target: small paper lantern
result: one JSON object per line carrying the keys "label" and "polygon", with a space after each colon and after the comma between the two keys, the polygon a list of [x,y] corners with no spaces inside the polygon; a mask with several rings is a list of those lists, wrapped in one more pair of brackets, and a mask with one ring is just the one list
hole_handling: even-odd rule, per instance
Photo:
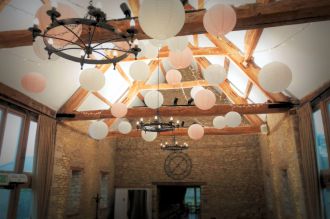
{"label": "small paper lantern", "polygon": [[95,121],[90,125],[88,130],[90,137],[92,137],[94,139],[99,140],[103,139],[107,136],[108,132],[108,128],[107,124],[102,121]]}
{"label": "small paper lantern", "polygon": [[26,91],[34,93],[41,93],[46,87],[46,78],[44,75],[37,73],[28,73],[24,75],[21,80],[21,85]]}
{"label": "small paper lantern", "polygon": [[140,6],[139,17],[139,22],[142,29],[146,34],[152,38],[160,40],[164,40],[174,36],[180,31],[183,26],[185,19],[185,11],[183,5],[180,0],[144,0]]}
{"label": "small paper lantern", "polygon": [[180,83],[182,78],[182,77],[181,73],[177,70],[171,69],[173,70],[169,70],[166,74],[166,79],[169,84],[173,84]]}
{"label": "small paper lantern", "polygon": [[149,73],[149,68],[147,64],[145,62],[141,61],[137,61],[132,64],[131,65],[129,71],[131,77],[135,80],[143,81],[147,80]]}
{"label": "small paper lantern", "polygon": [[158,91],[154,90],[152,91],[150,91],[146,94],[144,99],[145,103],[148,107],[152,109],[156,109],[160,107],[163,103],[164,99],[162,94]]}
{"label": "small paper lantern", "polygon": [[260,71],[258,77],[259,82],[264,89],[270,92],[276,93],[277,92],[281,92],[288,88],[292,80],[292,73],[290,69],[287,65],[284,64],[279,62],[273,62],[264,66]]}
{"label": "small paper lantern", "polygon": [[213,126],[216,128],[221,129],[225,127],[226,125],[226,121],[224,117],[222,116],[218,116],[214,118],[213,121]]}
{"label": "small paper lantern", "polygon": [[82,69],[79,80],[80,81],[80,85],[85,89],[89,91],[97,91],[102,89],[105,84],[105,77],[102,71],[96,68],[88,68],[83,70]]}
{"label": "small paper lantern", "polygon": [[205,90],[204,89],[202,86],[196,86],[191,89],[190,94],[191,98],[195,99],[195,95],[201,90]]}
{"label": "small paper lantern", "polygon": [[150,142],[154,141],[157,137],[157,132],[149,132],[141,131],[141,135],[142,137],[145,141]]}
{"label": "small paper lantern", "polygon": [[240,114],[236,112],[232,111],[230,112],[228,112],[225,116],[226,125],[230,127],[236,127],[240,125],[241,124],[242,118]]}
{"label": "small paper lantern", "polygon": [[118,126],[118,131],[123,134],[127,134],[131,132],[132,128],[132,125],[127,121],[121,121]]}
{"label": "small paper lantern", "polygon": [[158,54],[158,48],[149,43],[148,43],[146,44],[145,45],[145,49],[144,54],[147,58],[152,59],[153,59],[157,58]]}
{"label": "small paper lantern", "polygon": [[235,10],[232,7],[228,5],[221,4],[217,4],[212,7],[204,13],[203,23],[206,30],[209,33],[216,36],[220,36],[224,35],[233,30],[236,24],[237,19]]}
{"label": "small paper lantern", "polygon": [[191,125],[188,129],[188,134],[190,138],[194,140],[198,140],[202,138],[204,135],[204,129],[201,125],[197,124],[195,124]]}
{"label": "small paper lantern", "polygon": [[217,85],[221,83],[226,79],[227,75],[227,73],[223,66],[217,64],[213,64],[206,68],[204,72],[204,77],[206,81],[208,81],[209,84],[215,84]]}
{"label": "small paper lantern", "polygon": [[193,54],[190,48],[186,47],[183,51],[175,51],[177,52],[171,51],[169,53],[169,60],[172,66],[177,69],[182,69],[188,67],[193,61]]}
{"label": "small paper lantern", "polygon": [[168,40],[168,46],[170,50],[170,51],[177,52],[183,51],[188,45],[189,41],[188,42],[188,37],[186,36],[175,36],[177,37],[173,37],[169,39]]}
{"label": "small paper lantern", "polygon": [[111,113],[114,117],[119,118],[120,118],[124,117],[127,113],[127,106],[123,103],[117,102],[119,103],[114,103],[111,108]]}
{"label": "small paper lantern", "polygon": [[216,101],[216,97],[213,92],[209,91],[211,90],[204,89],[197,92],[194,99],[195,104],[198,108],[202,110],[206,110],[210,109],[215,105]]}

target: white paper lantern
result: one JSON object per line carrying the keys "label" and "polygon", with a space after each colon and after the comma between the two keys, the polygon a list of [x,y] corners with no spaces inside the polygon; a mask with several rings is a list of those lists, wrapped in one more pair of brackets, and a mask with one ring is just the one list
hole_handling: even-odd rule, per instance
{"label": "white paper lantern", "polygon": [[169,39],[168,40],[168,46],[170,50],[175,52],[179,51],[183,51],[188,45],[189,41],[188,42],[188,37],[186,36],[175,36],[177,37],[173,37]]}
{"label": "white paper lantern", "polygon": [[206,110],[210,109],[215,105],[216,101],[216,97],[212,91],[205,89],[197,92],[194,99],[195,106],[202,110]]}
{"label": "white paper lantern", "polygon": [[145,103],[148,107],[152,109],[156,109],[160,107],[163,103],[164,99],[162,94],[158,91],[154,90],[155,91],[150,91],[146,94],[144,99]]}
{"label": "white paper lantern", "polygon": [[225,127],[226,125],[226,121],[224,117],[222,116],[218,116],[214,118],[213,121],[213,126],[216,128],[221,129]]}
{"label": "white paper lantern", "polygon": [[118,102],[119,103],[114,103],[111,107],[111,113],[114,117],[118,118],[122,118],[123,117],[127,114],[127,107],[124,103]]}
{"label": "white paper lantern", "polygon": [[139,22],[142,29],[146,34],[152,38],[156,39],[161,40],[167,39],[174,36],[182,29],[185,19],[185,11],[183,5],[180,0],[144,0],[140,6],[139,17]]}
{"label": "white paper lantern", "polygon": [[149,132],[141,131],[141,135],[142,137],[145,141],[150,142],[154,141],[157,137],[157,132]]}
{"label": "white paper lantern", "polygon": [[89,130],[88,130],[90,137],[92,137],[94,139],[99,140],[103,139],[107,136],[108,132],[108,128],[107,124],[102,121],[95,121],[89,126]]}
{"label": "white paper lantern", "polygon": [[240,114],[236,112],[232,111],[230,112],[228,112],[225,116],[226,125],[230,127],[236,127],[240,125],[242,121],[242,118]]}
{"label": "white paper lantern", "polygon": [[97,91],[102,89],[105,84],[105,77],[102,71],[96,68],[88,68],[83,70],[82,69],[79,80],[80,81],[80,85],[85,89],[89,91]]}
{"label": "white paper lantern", "polygon": [[147,64],[145,62],[141,61],[136,61],[132,64],[131,65],[129,71],[130,75],[134,80],[143,81],[147,80],[149,73],[149,68]]}
{"label": "white paper lantern", "polygon": [[204,77],[206,81],[208,81],[209,84],[215,84],[217,85],[221,83],[226,79],[227,75],[227,73],[223,66],[217,64],[213,64],[211,65],[205,69],[204,73]]}
{"label": "white paper lantern", "polygon": [[191,125],[188,129],[188,135],[191,139],[196,140],[197,140],[201,139],[204,135],[204,128],[199,124],[195,124]]}
{"label": "white paper lantern", "polygon": [[173,69],[169,70],[166,74],[166,79],[169,85],[170,84],[176,84],[181,82],[182,77],[181,72],[175,69]]}
{"label": "white paper lantern", "polygon": [[264,66],[260,71],[258,77],[259,82],[264,89],[270,92],[276,93],[277,92],[281,92],[288,88],[292,80],[292,73],[290,69],[287,65],[284,64],[279,62],[273,62]]}
{"label": "white paper lantern", "polygon": [[[48,60],[49,58],[48,52],[45,49],[46,46],[45,45],[42,37],[36,37],[35,42],[33,42],[33,50],[36,56],[42,60]],[[54,61],[56,60],[60,57],[52,53],[50,61]]]}
{"label": "white paper lantern", "polygon": [[150,58],[148,59],[153,59],[157,58],[158,54],[158,48],[149,43],[145,44],[145,49],[144,53],[145,57]]}
{"label": "white paper lantern", "polygon": [[127,134],[131,132],[132,128],[132,126],[130,122],[126,121],[121,121],[118,126],[118,131],[123,134]]}
{"label": "white paper lantern", "polygon": [[198,91],[203,90],[205,89],[201,86],[196,86],[192,88],[190,92],[191,99],[192,97],[194,100],[196,93],[197,95]]}

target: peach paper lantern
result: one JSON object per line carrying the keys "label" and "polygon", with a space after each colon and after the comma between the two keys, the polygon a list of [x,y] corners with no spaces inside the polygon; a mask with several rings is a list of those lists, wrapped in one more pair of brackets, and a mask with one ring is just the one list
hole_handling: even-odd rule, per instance
{"label": "peach paper lantern", "polygon": [[193,61],[193,54],[190,48],[187,47],[187,48],[182,51],[170,51],[169,56],[169,60],[172,66],[177,69],[182,69],[188,67]]}
{"label": "peach paper lantern", "polygon": [[173,70],[169,70],[166,74],[166,79],[168,83],[169,84],[173,84],[180,83],[182,78],[182,76],[180,72],[178,70],[172,69]]}
{"label": "peach paper lantern", "polygon": [[195,104],[198,108],[202,110],[206,110],[210,109],[215,105],[216,99],[216,98],[213,92],[209,91],[211,90],[204,89],[197,92],[194,99]]}
{"label": "peach paper lantern", "polygon": [[203,23],[206,30],[209,33],[216,36],[220,36],[224,35],[233,30],[236,24],[237,19],[235,10],[232,7],[228,5],[221,4],[217,4],[212,7],[204,13]]}
{"label": "peach paper lantern", "polygon": [[120,118],[124,117],[127,113],[127,106],[125,104],[121,103],[114,103],[111,108],[111,113],[114,117],[119,118]]}
{"label": "peach paper lantern", "polygon": [[24,75],[21,80],[21,84],[24,89],[29,92],[36,93],[41,93],[46,87],[46,78],[42,74],[36,73],[28,73]]}
{"label": "peach paper lantern", "polygon": [[198,140],[202,138],[204,135],[204,128],[199,124],[195,124],[191,125],[188,129],[188,134],[190,138],[194,140]]}

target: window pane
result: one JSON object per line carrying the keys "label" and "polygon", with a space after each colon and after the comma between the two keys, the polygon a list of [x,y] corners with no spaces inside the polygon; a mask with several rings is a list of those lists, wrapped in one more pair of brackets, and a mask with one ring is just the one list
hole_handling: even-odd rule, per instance
{"label": "window pane", "polygon": [[15,165],[17,150],[20,140],[20,136],[22,124],[23,122],[23,118],[13,114],[9,113],[8,113],[6,122],[5,127],[3,142],[0,155],[0,170],[5,171],[13,171],[15,167]]}
{"label": "window pane", "polygon": [[10,194],[10,190],[6,189],[0,189],[0,217],[1,219],[6,218],[7,218],[9,203]]}
{"label": "window pane", "polygon": [[20,192],[19,196],[19,200],[17,210],[17,219],[27,219],[31,218],[32,214],[32,202],[33,204],[32,195],[32,189],[21,189]]}
{"label": "window pane", "polygon": [[34,155],[36,141],[37,127],[37,123],[33,121],[31,121],[29,127],[29,131],[27,145],[25,157],[24,166],[24,172],[31,172],[33,171],[33,167]]}

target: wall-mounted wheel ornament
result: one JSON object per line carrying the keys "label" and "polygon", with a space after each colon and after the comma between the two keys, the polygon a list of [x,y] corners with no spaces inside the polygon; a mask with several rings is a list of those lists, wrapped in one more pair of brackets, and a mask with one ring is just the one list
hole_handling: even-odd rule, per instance
{"label": "wall-mounted wheel ornament", "polygon": [[192,167],[192,162],[190,158],[186,153],[180,152],[171,152],[167,157],[164,164],[164,169],[166,174],[171,178],[176,180],[180,180],[185,178],[190,174]]}

